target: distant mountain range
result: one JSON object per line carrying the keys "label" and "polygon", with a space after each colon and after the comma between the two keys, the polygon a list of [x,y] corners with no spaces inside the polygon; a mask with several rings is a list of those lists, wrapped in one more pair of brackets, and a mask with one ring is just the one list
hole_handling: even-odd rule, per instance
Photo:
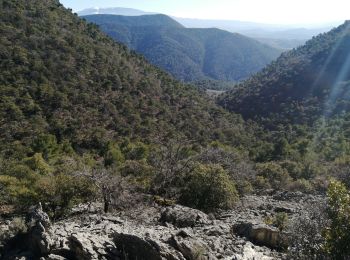
{"label": "distant mountain range", "polygon": [[[211,20],[187,18],[172,17],[172,18],[186,27],[191,28],[217,28],[231,32],[238,33],[254,38],[273,47],[283,49],[281,50],[286,50],[303,45],[306,41],[319,34],[328,31],[342,22],[340,21],[327,24],[323,24],[310,26],[290,25],[278,25],[250,22],[231,20]],[[110,14],[130,16],[135,16],[151,14],[156,14],[134,9],[116,7],[118,8],[92,8],[83,10],[78,12],[79,16],[97,14]]]}
{"label": "distant mountain range", "polygon": [[350,110],[350,21],[349,21],[327,33],[317,36],[298,49],[282,54],[280,58],[265,69],[220,98],[219,103],[226,108],[241,114],[247,119],[267,118],[271,121],[282,123],[311,123],[321,116],[327,117],[340,114]]}
{"label": "distant mountain range", "polygon": [[235,82],[246,78],[258,71],[280,55],[281,51],[239,34],[232,33],[214,28],[208,29],[194,29],[186,28],[182,25],[169,17],[164,15],[127,16],[107,15],[90,15],[83,17],[89,21],[98,24],[103,31],[116,40],[125,44],[132,49],[142,54],[151,62],[167,71],[177,78],[184,81],[189,82],[208,80],[230,81]]}
{"label": "distant mountain range", "polygon": [[318,25],[304,27],[296,25],[293,26],[289,25],[278,25],[248,22],[232,20],[207,20],[203,19],[181,18],[173,18],[182,24],[186,27],[202,28],[206,28],[215,27],[232,32],[240,33],[251,37],[258,38],[286,39],[309,39],[318,34],[324,32],[328,31],[339,23]]}
{"label": "distant mountain range", "polygon": [[78,14],[79,16],[95,14],[112,14],[119,15],[132,16],[136,16],[152,14],[156,14],[157,13],[150,12],[146,12],[139,10],[131,8],[114,7],[112,8],[100,8],[97,7],[93,8],[89,8],[78,12]]}

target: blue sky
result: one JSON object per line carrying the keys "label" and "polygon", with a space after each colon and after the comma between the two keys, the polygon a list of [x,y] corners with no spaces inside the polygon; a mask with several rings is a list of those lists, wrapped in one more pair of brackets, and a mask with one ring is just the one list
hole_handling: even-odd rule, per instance
{"label": "blue sky", "polygon": [[126,7],[138,9],[145,11],[156,12],[182,17],[212,19],[221,19],[238,20],[282,24],[302,24],[325,23],[343,20],[350,19],[350,0],[106,0],[102,1],[92,0],[60,0],[62,4],[76,11],[92,7]]}

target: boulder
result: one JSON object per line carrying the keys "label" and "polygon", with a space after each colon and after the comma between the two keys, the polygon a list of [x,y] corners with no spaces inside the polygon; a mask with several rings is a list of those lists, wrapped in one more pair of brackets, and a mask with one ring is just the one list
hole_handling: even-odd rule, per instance
{"label": "boulder", "polygon": [[27,233],[19,233],[13,237],[6,241],[3,251],[5,252],[3,259],[39,259],[43,255],[48,255],[51,249],[53,242],[52,235],[50,232],[51,223],[47,214],[43,210],[40,203],[38,206],[32,207],[26,217]]}
{"label": "boulder", "polygon": [[174,250],[169,249],[166,245],[159,241],[152,239],[148,237],[143,237],[139,235],[128,234],[122,233],[116,233],[114,236],[114,241],[118,249],[122,256],[122,259],[135,260],[181,260],[185,260],[181,253]]}
{"label": "boulder", "polygon": [[158,260],[162,260],[159,246],[155,242],[147,241],[137,236],[129,234],[115,234],[114,240],[118,249],[121,253],[125,259],[143,259]]}
{"label": "boulder", "polygon": [[283,213],[292,214],[296,212],[296,209],[295,209],[291,207],[281,206],[276,207],[274,210],[276,213]]}
{"label": "boulder", "polygon": [[263,224],[256,224],[244,222],[235,224],[232,228],[233,232],[238,235],[245,237],[250,241],[258,245],[266,246],[270,248],[279,248],[284,247],[285,243],[283,238],[280,232],[277,228],[273,227]]}
{"label": "boulder", "polygon": [[93,260],[97,260],[99,259],[99,255],[91,240],[84,234],[74,234],[68,239],[68,243],[70,251],[75,257],[75,259],[80,260],[86,260],[90,259]]}
{"label": "boulder", "polygon": [[44,257],[43,259],[48,260],[68,260],[68,259],[62,256],[53,254],[48,255],[45,259]]}
{"label": "boulder", "polygon": [[26,217],[26,223],[29,228],[37,225],[40,223],[45,229],[49,229],[51,227],[51,223],[48,215],[43,211],[41,203],[40,203],[36,206],[31,207]]}
{"label": "boulder", "polygon": [[160,219],[160,222],[173,224],[174,226],[182,228],[187,227],[193,227],[202,225],[206,225],[210,223],[210,221],[207,214],[206,214],[201,211],[194,209],[177,205],[174,206],[170,207],[168,207],[162,211]]}
{"label": "boulder", "polygon": [[184,230],[179,231],[176,235],[172,237],[171,242],[171,243],[176,249],[180,251],[187,260],[216,260],[217,258],[211,254],[209,248],[200,240],[195,238],[186,231]]}

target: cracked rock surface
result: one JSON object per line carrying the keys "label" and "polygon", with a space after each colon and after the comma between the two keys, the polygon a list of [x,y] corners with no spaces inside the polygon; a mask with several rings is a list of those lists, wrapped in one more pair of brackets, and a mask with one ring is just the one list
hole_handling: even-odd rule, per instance
{"label": "cracked rock surface", "polygon": [[[177,205],[163,208],[157,205],[148,205],[141,209],[125,212],[119,212],[112,214],[103,214],[95,210],[91,212],[80,212],[69,218],[55,223],[49,223],[47,215],[38,207],[31,221],[32,225],[27,234],[14,238],[17,242],[8,244],[1,259],[24,259],[61,260],[65,259],[92,260],[109,259],[166,260],[199,260],[230,259],[234,260],[273,259],[283,259],[283,253],[276,251],[274,246],[279,240],[279,231],[275,228],[264,224],[264,217],[280,212],[286,212],[292,218],[298,215],[303,209],[303,202],[318,199],[312,196],[299,198],[297,195],[280,194],[273,196],[249,196],[242,199],[242,203],[232,210],[221,212],[211,217],[200,211]],[[287,200],[285,196],[290,196]]]}

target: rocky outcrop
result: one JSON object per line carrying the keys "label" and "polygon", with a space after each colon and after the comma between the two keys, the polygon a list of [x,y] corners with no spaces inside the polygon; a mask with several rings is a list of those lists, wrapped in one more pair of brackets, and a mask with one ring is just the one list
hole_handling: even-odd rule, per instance
{"label": "rocky outcrop", "polygon": [[159,239],[151,238],[147,233],[145,238],[141,235],[123,234],[115,234],[115,238],[114,240],[123,258],[128,259],[140,259],[163,260],[184,260],[186,259],[181,252],[172,247],[167,243],[158,238]]}
{"label": "rocky outcrop", "polygon": [[147,259],[162,260],[161,253],[161,247],[154,241],[150,240],[148,241],[140,237],[134,235],[128,234],[116,234],[114,240],[117,247],[121,253],[122,256],[127,259]]}
{"label": "rocky outcrop", "polygon": [[50,234],[51,223],[49,218],[47,214],[43,210],[41,204],[31,209],[26,219],[26,223],[29,230],[28,234],[28,242],[26,245],[28,251],[34,252],[35,255],[45,255],[49,253],[53,242],[52,239],[52,234]]}
{"label": "rocky outcrop", "polygon": [[292,194],[284,193],[273,196],[248,196],[242,199],[242,204],[229,211],[218,212],[215,217],[211,217],[200,211],[177,205],[164,208],[158,205],[147,205],[133,209],[128,212],[124,211],[113,214],[103,214],[96,204],[93,211],[75,210],[73,215],[69,218],[59,222],[51,224],[47,216],[39,206],[33,209],[27,219],[28,233],[19,235],[8,244],[6,250],[6,256],[0,259],[21,259],[64,260],[107,260],[111,259],[146,260],[206,260],[223,259],[252,260],[260,259],[264,260],[279,259],[283,258],[283,253],[278,251],[284,240],[278,229],[264,224],[265,217],[272,217],[279,212],[287,212],[289,220],[302,214],[304,201],[312,201],[318,198],[310,196],[302,198],[300,194]]}
{"label": "rocky outcrop", "polygon": [[248,239],[258,245],[266,246],[272,248],[280,248],[282,245],[282,238],[280,233],[278,229],[264,224],[260,224],[246,223],[242,222],[244,223],[238,223],[234,225],[233,224],[232,230],[234,233],[247,238]]}
{"label": "rocky outcrop", "polygon": [[177,250],[179,250],[187,260],[216,260],[217,258],[210,253],[210,249],[206,246],[204,242],[196,238],[191,234],[190,235],[188,231],[182,230],[172,237],[171,242]]}
{"label": "rocky outcrop", "polygon": [[7,242],[4,249],[5,253],[3,257],[5,259],[11,259],[20,252],[23,255],[29,258],[36,258],[36,257],[49,254],[53,243],[53,239],[54,235],[50,233],[51,223],[47,214],[43,210],[41,204],[31,208],[26,218],[26,223],[28,231],[26,234],[20,234],[14,237]]}
{"label": "rocky outcrop", "polygon": [[210,221],[209,220],[207,215],[201,211],[194,209],[177,205],[173,205],[175,206],[165,208],[162,212],[161,215],[160,222],[164,223],[168,223],[172,224],[177,227],[183,228],[184,227],[192,227],[200,225],[208,225]]}

